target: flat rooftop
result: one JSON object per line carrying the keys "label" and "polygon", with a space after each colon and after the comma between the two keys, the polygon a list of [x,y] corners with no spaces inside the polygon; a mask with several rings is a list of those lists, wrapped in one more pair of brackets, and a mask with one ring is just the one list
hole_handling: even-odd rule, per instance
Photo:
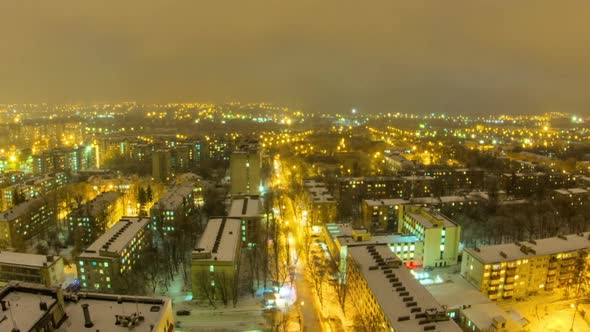
{"label": "flat rooftop", "polygon": [[393,198],[389,199],[383,199],[379,200],[369,199],[365,199],[364,202],[369,206],[387,206],[402,205],[410,203],[408,200]]}
{"label": "flat rooftop", "polygon": [[[64,323],[66,327],[70,324],[66,331],[143,331],[148,332],[152,331],[150,324],[156,326],[163,317],[171,299],[167,298],[157,298],[126,296],[121,296],[122,302],[119,304],[117,300],[119,296],[93,293],[79,293],[79,298],[78,302],[68,301],[66,295],[65,308],[65,312],[68,317],[68,321]],[[135,327],[131,328],[120,325],[115,325],[116,318],[115,315],[131,315],[135,313],[144,316],[144,320],[139,322]],[[84,328],[85,320],[82,307],[83,304],[89,304],[90,317],[93,324],[93,328]]]}
{"label": "flat rooftop", "polygon": [[190,196],[193,190],[191,186],[185,183],[173,187],[161,196],[159,200],[152,206],[152,209],[171,210],[177,209],[183,202],[186,197]]}
{"label": "flat rooftop", "polygon": [[51,265],[61,257],[59,256],[30,254],[26,253],[20,253],[8,251],[0,251],[0,265],[12,265],[19,266],[38,267],[42,267]]}
{"label": "flat rooftop", "polygon": [[[136,331],[152,331],[150,324],[156,326],[170,308],[170,298],[157,298],[124,296],[92,293],[63,294],[63,303],[59,299],[62,295],[60,290],[27,283],[12,282],[0,290],[0,300],[9,301],[12,320],[8,311],[4,312],[0,309],[0,317],[6,315],[7,319],[0,319],[0,331],[11,331],[13,327],[12,318],[18,328],[23,332],[31,330],[39,320],[43,318],[48,312],[40,309],[40,302],[46,303],[49,310],[54,306],[64,306],[65,317],[56,331],[129,331],[130,328],[115,324],[115,315],[124,315],[128,316],[137,313],[145,318],[132,329]],[[86,328],[82,305],[88,303],[90,316],[93,324],[92,328]],[[122,303],[118,303],[119,297]]]}
{"label": "flat rooftop", "polygon": [[[429,208],[425,207],[421,207],[418,212],[412,211],[404,211],[404,213],[412,217],[415,221],[421,225],[426,229],[442,227],[456,227],[457,225],[449,219],[443,215]],[[426,214],[427,216],[423,215]]]}
{"label": "flat rooftop", "polygon": [[225,218],[219,218],[209,219],[206,227],[194,251],[205,252],[211,253],[211,258],[204,259],[202,260],[230,261],[234,261],[237,247],[239,245],[241,234],[241,220],[237,218],[223,217]]}
{"label": "flat rooftop", "polygon": [[26,213],[31,209],[38,207],[46,203],[46,198],[43,196],[39,196],[34,198],[30,199],[7,210],[0,212],[0,221],[11,221],[21,216]]}
{"label": "flat rooftop", "polygon": [[[479,247],[477,248],[469,248],[463,249],[475,258],[485,264],[524,259],[537,256],[551,255],[583,249],[590,248],[590,231],[584,233],[576,234],[559,237],[554,237],[536,240],[531,242],[527,241]],[[521,250],[522,246],[526,246],[528,250]],[[502,256],[503,253],[506,257]]]}
{"label": "flat rooftop", "polygon": [[[397,234],[385,234],[371,235],[371,239],[366,241],[356,241],[352,236],[353,228],[350,223],[344,223],[342,224],[331,224],[327,225],[331,236],[334,240],[339,242],[343,246],[358,245],[381,244],[406,243],[412,243],[421,242],[419,237],[413,235]],[[362,229],[358,229],[358,231],[366,233],[366,230]]]}
{"label": "flat rooftop", "polygon": [[81,253],[78,257],[101,257],[100,252],[104,252],[113,253],[118,255],[140,231],[146,227],[150,221],[150,218],[130,217],[124,217],[112,226],[106,233],[101,236]]}
{"label": "flat rooftop", "polygon": [[8,301],[10,304],[10,311],[3,312],[0,308],[0,317],[6,317],[7,319],[0,318],[0,331],[12,331],[13,327],[12,319],[20,331],[29,331],[33,328],[40,318],[42,318],[46,312],[40,310],[40,302],[45,302],[49,308],[58,304],[57,298],[50,293],[46,294],[34,291],[28,292],[15,290],[13,291],[0,291],[0,299],[3,301]]}
{"label": "flat rooftop", "polygon": [[79,215],[90,216],[94,217],[98,215],[103,212],[106,207],[121,198],[123,194],[113,191],[108,192],[104,192],[99,195],[79,208],[76,212]]}
{"label": "flat rooftop", "polygon": [[[348,253],[356,263],[375,299],[381,308],[394,330],[408,332],[424,332],[426,327],[432,327],[432,331],[447,332],[458,332],[462,331],[454,321],[450,320],[445,311],[429,292],[419,283],[396,255],[391,251],[387,245],[370,245],[366,246],[348,247]],[[401,295],[402,292],[407,292],[407,295]],[[440,320],[432,319],[437,316]]]}
{"label": "flat rooftop", "polygon": [[258,196],[248,196],[240,198],[233,199],[230,206],[228,214],[229,217],[242,218],[259,218],[261,213],[261,202]]}

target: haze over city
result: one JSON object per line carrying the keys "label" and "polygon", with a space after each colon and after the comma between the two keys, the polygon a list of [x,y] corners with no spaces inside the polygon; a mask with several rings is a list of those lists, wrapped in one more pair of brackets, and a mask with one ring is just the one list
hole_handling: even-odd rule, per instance
{"label": "haze over city", "polygon": [[0,331],[23,332],[137,331],[146,332],[552,332],[590,331],[590,94],[590,27],[587,2],[515,1],[314,1],[68,1],[0,2]]}
{"label": "haze over city", "polygon": [[494,114],[537,114],[552,111],[586,114],[590,100],[585,88],[590,84],[590,29],[587,16],[590,6],[586,1],[519,1],[508,4],[490,1],[457,1],[433,3],[424,1],[373,1],[369,4],[349,1],[303,1],[289,2],[267,1],[228,2],[222,1],[131,1],[83,2],[66,0],[37,3],[25,1],[6,1],[0,4],[0,35],[3,50],[0,55],[0,101],[5,103],[152,102],[220,102],[231,101],[254,102],[266,101],[301,106],[311,111],[338,112],[355,107],[370,113],[387,112]]}

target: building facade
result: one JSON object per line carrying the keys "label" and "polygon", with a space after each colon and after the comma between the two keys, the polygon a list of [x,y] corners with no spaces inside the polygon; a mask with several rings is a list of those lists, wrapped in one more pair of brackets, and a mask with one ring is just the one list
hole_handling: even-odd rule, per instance
{"label": "building facade", "polygon": [[24,202],[0,213],[0,246],[22,247],[25,242],[57,225],[56,207],[55,203],[42,195]]}
{"label": "building facade", "polygon": [[188,182],[186,183],[182,183],[171,188],[165,193],[159,199],[150,209],[150,217],[152,222],[152,226],[155,232],[163,236],[169,232],[174,231],[175,225],[176,225],[187,218],[193,213],[195,208],[194,189],[192,183]]}
{"label": "building facade", "polygon": [[493,301],[506,300],[514,298],[521,299],[536,293],[569,286],[576,283],[580,274],[587,274],[589,261],[588,250],[590,246],[590,232],[529,241],[495,245],[473,248],[466,248],[463,252],[461,272],[465,279],[475,286]]}
{"label": "building facade", "polygon": [[76,243],[84,246],[93,242],[102,235],[124,215],[124,211],[123,194],[112,191],[110,192],[104,192],[72,212],[68,215],[67,220],[68,230]]}
{"label": "building facade", "polygon": [[7,282],[12,280],[40,284],[46,286],[59,286],[64,280],[64,266],[63,257],[50,255],[41,255],[4,251],[0,251],[0,280]]}
{"label": "building facade", "polygon": [[125,275],[132,271],[140,261],[141,250],[147,245],[146,235],[149,230],[150,220],[146,218],[125,217],[118,222],[83,251],[80,255],[76,257],[76,265],[78,274],[82,289],[105,293],[112,293],[117,289],[125,288]]}
{"label": "building facade", "polygon": [[211,304],[221,301],[226,305],[237,299],[238,293],[237,287],[239,278],[238,274],[241,251],[241,234],[242,220],[235,218],[223,218],[210,219],[196,247],[192,252],[192,263],[191,268],[193,299]]}
{"label": "building facade", "polygon": [[461,227],[443,215],[430,208],[413,205],[405,205],[401,207],[399,229],[400,233],[416,235],[424,244],[423,265],[427,267],[442,267],[457,264],[458,260],[460,239]]}
{"label": "building facade", "polygon": [[230,158],[231,195],[260,195],[261,175],[261,154],[257,147],[245,147],[240,150],[233,151]]}

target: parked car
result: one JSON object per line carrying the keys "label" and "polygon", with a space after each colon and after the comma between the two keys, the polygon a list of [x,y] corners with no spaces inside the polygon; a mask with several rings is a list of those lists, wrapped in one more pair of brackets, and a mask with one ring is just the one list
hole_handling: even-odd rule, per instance
{"label": "parked car", "polygon": [[186,316],[190,315],[190,311],[188,310],[178,310],[176,313],[177,316]]}

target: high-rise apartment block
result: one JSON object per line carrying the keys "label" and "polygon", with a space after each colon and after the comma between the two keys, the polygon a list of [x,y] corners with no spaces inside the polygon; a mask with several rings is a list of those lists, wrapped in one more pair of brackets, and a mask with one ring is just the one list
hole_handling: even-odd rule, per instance
{"label": "high-rise apartment block", "polygon": [[244,146],[237,150],[232,152],[230,160],[231,195],[260,195],[261,175],[261,157],[260,150],[254,146]]}
{"label": "high-rise apartment block", "polygon": [[156,180],[164,182],[168,181],[173,177],[171,153],[169,149],[157,149],[152,154],[152,177]]}

